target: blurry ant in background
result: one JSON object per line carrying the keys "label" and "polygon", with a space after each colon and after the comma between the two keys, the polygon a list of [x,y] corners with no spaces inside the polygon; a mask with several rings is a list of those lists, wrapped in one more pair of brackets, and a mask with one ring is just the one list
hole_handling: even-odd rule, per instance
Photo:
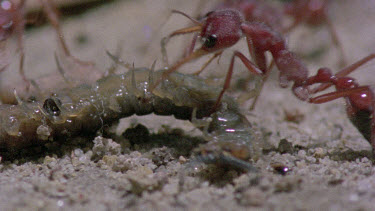
{"label": "blurry ant in background", "polygon": [[2,56],[0,60],[1,66],[0,68],[2,72],[6,69],[10,62],[9,53],[6,47],[6,41],[13,35],[17,37],[18,50],[20,51],[20,59],[19,72],[22,78],[25,83],[30,84],[29,80],[27,79],[25,75],[23,66],[24,62],[24,49],[23,40],[24,28],[26,21],[24,18],[24,10],[25,0],[21,0],[17,2],[13,0],[14,1],[6,0],[2,0],[0,3],[0,35],[1,49],[0,49]]}
{"label": "blurry ant in background", "polygon": [[[5,70],[10,63],[11,59],[9,56],[9,48],[7,48],[6,43],[13,36],[17,38],[17,42],[18,50],[20,53],[19,70],[23,83],[21,84],[14,85],[11,89],[17,88],[21,96],[24,89],[27,93],[30,90],[31,86],[41,93],[43,92],[36,81],[27,78],[25,74],[24,67],[25,54],[24,49],[24,42],[23,37],[26,24],[36,20],[26,20],[25,4],[26,0],[2,0],[0,3],[0,52],[1,56],[0,59],[1,71]],[[96,76],[95,70],[92,62],[84,62],[72,56],[66,44],[61,28],[59,20],[59,13],[52,0],[39,0],[42,9],[49,22],[53,27],[56,32],[59,45],[59,52],[62,52],[61,58],[63,59],[65,64],[73,63],[73,66],[66,68],[69,73],[64,72],[66,71],[58,64],[58,68],[59,72],[66,82],[72,82],[66,78],[71,76],[77,80],[81,80],[81,78],[87,78],[87,81]],[[11,103],[14,101],[6,101],[2,103]],[[89,71],[92,75],[86,75]],[[75,75],[81,74],[81,76],[77,76]],[[57,61],[57,54],[56,59]]]}
{"label": "blurry ant in background", "polygon": [[284,34],[285,33],[289,32],[294,29],[298,26],[304,24],[311,26],[317,26],[326,25],[328,29],[333,43],[339,51],[340,55],[340,65],[344,67],[347,63],[347,61],[342,44],[339,39],[336,31],[334,25],[331,20],[328,13],[329,7],[329,0],[282,0],[284,9],[284,14],[285,14],[293,19],[293,23],[289,26],[283,29]]}

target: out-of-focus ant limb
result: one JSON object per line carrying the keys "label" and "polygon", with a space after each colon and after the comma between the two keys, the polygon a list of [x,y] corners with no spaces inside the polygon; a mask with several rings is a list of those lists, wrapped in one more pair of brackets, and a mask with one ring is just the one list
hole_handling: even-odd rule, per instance
{"label": "out-of-focus ant limb", "polygon": [[[2,54],[8,54],[8,50],[5,43],[12,35],[15,35],[17,38],[18,51],[20,52],[19,71],[20,75],[26,86],[28,90],[31,84],[27,78],[25,74],[24,67],[24,61],[25,57],[23,40],[24,28],[26,21],[24,18],[24,10],[25,0],[15,1],[8,0],[4,0],[0,2],[0,42],[4,43],[0,50],[5,52]],[[1,71],[5,70],[9,63],[10,57],[4,57],[0,60],[5,60],[1,62],[2,64]]]}
{"label": "out-of-focus ant limb", "polygon": [[86,65],[93,66],[93,63],[91,62],[82,61],[72,55],[65,41],[63,33],[61,29],[61,27],[59,19],[59,13],[54,4],[52,0],[40,0],[41,3],[44,11],[50,23],[56,31],[58,40],[62,50],[65,57],[73,59],[74,62],[79,64],[82,65]]}
{"label": "out-of-focus ant limb", "polygon": [[328,15],[328,6],[329,0],[292,0],[286,2],[284,6],[284,13],[292,17],[294,22],[288,27],[284,28],[283,32],[286,33],[291,31],[303,23],[313,26],[317,26],[325,24],[327,27],[333,43],[337,48],[340,54],[341,61],[339,65],[345,66],[347,63],[347,58],[344,51],[342,43],[341,43],[334,25]]}
{"label": "out-of-focus ant limb", "polygon": [[221,56],[223,52],[224,51],[220,51],[215,53],[214,54],[210,59],[205,62],[199,70],[192,74],[197,75],[198,75],[202,73],[205,68],[216,58]]}

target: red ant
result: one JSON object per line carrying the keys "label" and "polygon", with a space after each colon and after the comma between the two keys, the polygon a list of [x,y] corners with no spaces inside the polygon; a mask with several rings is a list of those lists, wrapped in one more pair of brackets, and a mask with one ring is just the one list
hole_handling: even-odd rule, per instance
{"label": "red ant", "polygon": [[[284,88],[290,80],[294,82],[293,91],[297,97],[303,100],[307,99],[307,91],[298,84],[302,82],[307,78],[308,72],[304,64],[292,53],[287,48],[284,40],[279,30],[275,30],[275,28],[280,28],[280,21],[282,15],[273,8],[268,5],[260,3],[254,0],[240,0],[238,1],[227,1],[219,6],[217,10],[210,12],[200,21],[194,19],[182,12],[178,11],[172,11],[178,13],[188,18],[194,22],[196,26],[184,28],[173,32],[162,40],[162,47],[163,59],[168,66],[165,46],[171,37],[178,35],[196,32],[200,32],[200,36],[203,43],[201,48],[193,52],[197,37],[194,38],[190,48],[189,54],[187,55],[168,69],[160,80],[156,85],[166,78],[168,74],[177,70],[181,65],[207,54],[214,53],[212,57],[208,60],[196,74],[198,74],[215,58],[221,55],[223,51],[237,43],[242,36],[246,37],[247,43],[251,56],[254,58],[255,64],[246,58],[243,54],[238,51],[234,52],[226,78],[223,89],[218,99],[217,103],[219,103],[224,91],[229,87],[230,79],[232,75],[234,62],[234,57],[239,57],[249,71],[256,75],[263,76],[263,80],[261,86],[257,88],[256,93],[251,109],[253,109],[264,82],[267,78],[273,63],[268,68],[265,54],[268,50],[273,55],[274,62],[280,71],[280,83]],[[328,21],[323,8],[320,13],[316,14]],[[313,14],[313,8],[305,8],[309,13]],[[302,20],[300,17],[295,20]],[[297,1],[293,4],[297,5]]]}
{"label": "red ant", "polygon": [[[315,76],[308,77],[308,71],[305,65],[291,52],[287,48],[284,40],[280,34],[264,24],[255,22],[245,22],[240,12],[232,9],[216,10],[210,13],[200,22],[194,20],[182,12],[177,12],[193,20],[198,25],[192,27],[184,28],[171,33],[167,39],[176,35],[200,31],[200,35],[203,42],[202,47],[196,50],[165,71],[160,80],[154,84],[154,88],[171,73],[175,71],[182,65],[190,61],[210,53],[221,54],[223,50],[235,44],[244,35],[246,38],[250,53],[255,56],[255,64],[246,58],[242,53],[235,51],[232,57],[223,88],[219,96],[215,108],[219,105],[224,92],[229,87],[230,81],[233,72],[234,58],[239,57],[249,71],[257,75],[266,76],[269,71],[266,67],[266,61],[265,52],[270,51],[276,65],[280,72],[280,83],[281,87],[286,87],[289,82],[294,82],[292,90],[296,97],[301,100],[316,104],[327,102],[343,97],[346,99],[348,116],[353,123],[375,149],[375,121],[374,114],[375,98],[374,90],[369,86],[359,86],[352,78],[344,77],[358,68],[358,67],[375,58],[375,53],[364,58],[333,75],[328,68],[321,68]],[[332,85],[336,86],[337,91],[311,98],[310,95],[322,91]],[[310,86],[319,83],[323,83],[318,87],[312,90]]]}
{"label": "red ant", "polygon": [[[214,58],[220,55],[225,49],[230,47],[237,43],[245,35],[250,54],[255,58],[255,64],[239,51],[235,51],[232,57],[223,88],[219,96],[216,104],[218,105],[226,89],[229,89],[230,81],[233,72],[234,60],[237,56],[240,59],[250,72],[256,75],[263,76],[265,80],[269,72],[269,68],[267,68],[266,52],[268,51],[273,55],[274,62],[280,71],[280,85],[285,88],[291,80],[294,84],[292,90],[297,97],[303,100],[308,99],[308,90],[302,87],[304,82],[308,76],[308,71],[304,64],[291,52],[287,48],[286,44],[281,34],[264,24],[257,22],[246,22],[242,14],[237,10],[231,9],[215,10],[207,14],[205,18],[200,22],[193,19],[180,11],[173,11],[181,14],[196,22],[197,26],[180,29],[172,33],[162,41],[162,48],[165,52],[165,44],[170,38],[177,35],[200,31],[200,36],[203,43],[202,47],[196,50],[185,57],[172,66],[164,73],[162,77],[155,85],[156,86],[163,80],[165,80],[169,74],[177,70],[181,65],[207,54],[214,53]],[[193,41],[192,45],[196,44]]]}

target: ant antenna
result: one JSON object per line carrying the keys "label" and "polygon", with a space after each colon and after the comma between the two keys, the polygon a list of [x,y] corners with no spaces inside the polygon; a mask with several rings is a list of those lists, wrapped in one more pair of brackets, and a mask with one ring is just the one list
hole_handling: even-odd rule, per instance
{"label": "ant antenna", "polygon": [[201,22],[195,19],[183,12],[178,10],[172,10],[172,13],[174,13],[182,15],[190,20],[194,23],[202,27],[203,25]]}

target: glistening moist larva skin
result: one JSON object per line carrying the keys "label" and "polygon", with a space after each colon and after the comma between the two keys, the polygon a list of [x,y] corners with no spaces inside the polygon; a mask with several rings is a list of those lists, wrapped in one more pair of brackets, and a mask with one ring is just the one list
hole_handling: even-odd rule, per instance
{"label": "glistening moist larva skin", "polygon": [[176,119],[191,120],[194,107],[196,111],[196,117],[199,119],[210,116],[212,120],[206,120],[209,134],[212,138],[207,144],[199,148],[200,157],[202,161],[211,163],[220,161],[234,163],[229,160],[248,160],[260,151],[260,140],[254,136],[254,132],[246,118],[241,114],[235,101],[226,95],[223,100],[219,111],[212,113],[212,109],[221,88],[206,85],[202,79],[193,76],[176,73],[171,74],[168,79],[163,82],[151,93],[148,86],[156,79],[161,77],[162,71],[153,72],[145,68],[139,68],[122,75],[113,75],[100,79],[93,85],[83,85],[70,89],[61,90],[42,102],[22,103],[18,105],[0,105],[0,119],[1,123],[0,134],[0,152],[8,152],[33,145],[47,143],[58,137],[70,137],[89,132],[95,132],[103,126],[133,114],[140,115],[146,115],[152,113],[159,115],[174,115]]}

